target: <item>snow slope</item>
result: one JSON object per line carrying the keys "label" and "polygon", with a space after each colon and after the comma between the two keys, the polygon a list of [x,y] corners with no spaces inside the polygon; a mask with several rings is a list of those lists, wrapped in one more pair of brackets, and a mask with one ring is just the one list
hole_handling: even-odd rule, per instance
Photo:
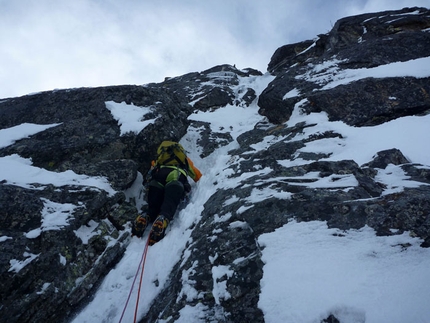
{"label": "snow slope", "polygon": [[[293,221],[274,232],[260,236],[259,242],[263,248],[264,273],[259,305],[268,323],[289,322],[318,322],[332,312],[343,322],[391,323],[396,322],[430,322],[430,249],[419,248],[420,240],[405,234],[388,237],[377,237],[370,227],[343,232],[327,228],[326,222],[297,223]],[[188,255],[182,255],[195,223],[199,221],[205,203],[217,188],[235,187],[241,178],[230,179],[224,169],[230,157],[226,152],[239,146],[236,141],[218,149],[203,160],[199,157],[198,130],[191,127],[181,142],[204,175],[198,184],[193,184],[193,193],[187,206],[177,214],[164,239],[148,249],[137,317],[143,317],[153,300],[168,282],[168,276],[176,262]],[[400,118],[379,126],[356,128],[340,122],[330,122],[324,113],[301,115],[299,103],[287,125],[292,126],[301,121],[316,125],[305,129],[306,136],[334,129],[343,138],[325,139],[310,143],[301,151],[332,153],[327,160],[353,159],[360,165],[371,160],[375,153],[383,149],[399,148],[411,162],[430,165],[430,143],[427,139],[430,126],[430,116]],[[145,246],[148,231],[142,239],[132,238],[123,258],[106,277],[92,300],[74,319],[73,323],[94,322],[119,322]],[[31,166],[31,161],[16,155],[0,158],[0,180],[28,187],[33,183],[53,183],[57,185],[70,181],[77,185],[87,185],[113,193],[104,178],[87,177],[69,172],[56,174]],[[253,128],[257,122],[264,120],[257,112],[258,107],[255,102],[249,108],[227,106],[211,112],[199,112],[192,115],[191,119],[209,122],[216,131],[229,131],[234,139],[240,134]],[[388,185],[385,194],[418,184],[408,179],[399,167],[393,165],[389,170],[382,171],[378,176]],[[21,125],[18,132],[12,129],[0,130],[1,145],[5,146],[20,138],[44,130],[33,125]],[[344,71],[336,80],[337,84],[354,81],[362,77],[384,77],[390,65],[382,69]],[[391,67],[403,75],[404,68],[419,72],[416,77],[430,76],[429,63],[423,68],[422,59],[403,63],[394,63]],[[185,306],[176,322],[203,322],[204,304],[195,307]],[[253,87],[258,95],[273,78],[269,74],[258,77],[241,78],[241,85]],[[137,292],[136,282],[122,322],[133,322]],[[121,109],[115,109],[115,116],[125,131],[135,128],[130,124],[138,121],[121,115]],[[182,295],[192,299],[198,296],[184,271]],[[263,142],[252,146],[257,152],[285,138],[267,136]],[[266,189],[248,197],[249,202],[259,201],[277,193]],[[228,297],[226,287],[215,283],[212,291],[216,300]],[[64,221],[58,225],[67,225],[67,212],[72,212],[73,206],[54,206],[64,216]],[[230,274],[227,266],[215,268],[212,273],[214,278]],[[307,162],[299,159],[277,161],[287,167]],[[127,192],[128,196],[138,195],[141,188],[138,183]],[[318,187],[330,187],[328,181],[318,181],[311,184]],[[353,179],[345,177],[345,187],[356,185]],[[319,82],[321,75],[307,75],[306,78]],[[40,230],[55,229],[55,224],[44,224]],[[19,270],[21,264],[11,263],[11,270]],[[255,172],[270,172],[270,169],[262,169]],[[9,238],[0,236],[0,243]],[[29,255],[30,262],[37,255]],[[409,129],[403,133],[397,129]],[[332,81],[329,86],[337,86]]]}

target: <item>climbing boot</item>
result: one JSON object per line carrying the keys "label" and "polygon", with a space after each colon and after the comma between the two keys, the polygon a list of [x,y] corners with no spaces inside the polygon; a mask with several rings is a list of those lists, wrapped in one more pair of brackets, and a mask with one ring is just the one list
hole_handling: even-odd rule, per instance
{"label": "climbing boot", "polygon": [[146,215],[138,215],[138,216],[135,221],[132,228],[132,236],[137,236],[135,237],[141,238],[147,226],[149,221],[149,217]]}
{"label": "climbing boot", "polygon": [[168,219],[162,215],[161,215],[157,217],[157,218],[154,222],[151,229],[149,245],[152,245],[161,240],[165,235],[166,229],[169,223]]}

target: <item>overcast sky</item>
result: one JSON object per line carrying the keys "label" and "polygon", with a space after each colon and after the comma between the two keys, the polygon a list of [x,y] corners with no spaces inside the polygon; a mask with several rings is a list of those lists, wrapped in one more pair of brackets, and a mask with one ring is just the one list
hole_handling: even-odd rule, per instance
{"label": "overcast sky", "polygon": [[327,33],[338,19],[356,14],[415,6],[430,7],[430,0],[199,0],[0,0],[0,98],[13,97],[41,91],[66,88],[129,84],[141,84],[163,81],[166,76],[176,76],[207,69],[219,64],[235,64],[239,68],[251,67],[265,72],[272,55],[277,48],[283,45],[315,38],[318,34]]}

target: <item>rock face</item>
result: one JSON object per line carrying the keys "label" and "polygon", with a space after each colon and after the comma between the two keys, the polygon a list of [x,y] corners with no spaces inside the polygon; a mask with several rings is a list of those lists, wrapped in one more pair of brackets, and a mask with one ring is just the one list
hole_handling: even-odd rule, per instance
{"label": "rock face", "polygon": [[[277,77],[259,98],[260,113],[266,116],[272,123],[282,123],[289,119],[296,103],[305,99],[301,107],[306,113],[325,111],[331,120],[341,120],[350,125],[361,126],[377,125],[402,116],[428,113],[430,102],[429,94],[430,86],[429,78],[397,77],[375,78],[368,78],[349,84],[334,87],[333,79],[342,79],[344,70],[351,69],[372,68],[377,72],[379,66],[395,62],[402,62],[427,56],[426,52],[430,52],[430,34],[425,31],[429,26],[428,9],[410,8],[395,12],[391,11],[382,12],[377,15],[367,14],[340,19],[328,34],[318,36],[317,40],[283,46],[276,51],[268,67]],[[310,76],[318,76],[318,83],[308,81]],[[298,93],[288,95],[291,91]],[[332,79],[326,78],[330,74]],[[396,19],[396,14],[400,14]]]}
{"label": "rock face", "polygon": [[[195,226],[184,254],[171,273],[170,282],[155,300],[142,322],[175,322],[184,306],[204,306],[206,322],[264,322],[264,315],[258,305],[263,266],[258,238],[261,234],[273,231],[294,219],[298,221],[325,220],[329,226],[344,229],[372,227],[381,235],[390,235],[408,231],[424,240],[422,247],[430,247],[430,168],[410,162],[396,147],[378,152],[370,162],[359,166],[354,160],[327,161],[328,154],[300,151],[308,144],[327,139],[342,139],[342,133],[330,131],[309,134],[307,130],[316,125],[304,122],[288,126],[284,122],[290,119],[292,112],[299,107],[304,115],[324,111],[330,120],[338,120],[355,127],[377,125],[401,117],[428,114],[430,107],[430,78],[384,76],[337,84],[347,70],[374,69],[380,74],[384,64],[425,58],[430,54],[430,11],[421,7],[344,18],[338,21],[328,34],[318,36],[318,40],[283,46],[276,51],[268,67],[269,72],[276,77],[259,96],[253,88],[241,85],[240,78],[259,77],[261,73],[252,69],[239,70],[229,65],[221,65],[200,73],[193,73],[144,86],[119,86],[62,90],[3,100],[0,104],[0,129],[8,129],[26,123],[54,125],[41,132],[0,148],[0,158],[31,158],[32,165],[51,174],[63,174],[71,171],[86,178],[106,179],[107,189],[96,188],[90,184],[70,183],[35,183],[25,186],[0,178],[0,272],[1,320],[5,322],[65,322],[70,320],[72,313],[85,304],[101,280],[122,256],[130,240],[130,223],[141,210],[135,200],[127,198],[127,189],[143,179],[140,174],[145,174],[158,144],[165,139],[179,140],[192,129],[198,129],[199,138],[196,142],[203,160],[217,149],[237,140],[237,148],[228,152],[231,158],[225,169],[235,186],[223,188],[221,182],[205,204],[201,219]],[[189,120],[194,111],[211,111],[227,105],[234,105],[246,108],[258,101],[261,115],[269,119],[237,137],[211,128],[209,123]],[[108,108],[109,102],[147,108],[144,120],[156,120],[137,133],[124,131]],[[388,195],[377,174],[393,166],[420,184]],[[58,230],[40,230],[43,213],[60,214],[64,207],[73,208],[73,216]],[[190,299],[181,294],[184,271],[200,298]],[[255,203],[248,199],[252,194],[263,190],[277,192],[270,198]],[[230,298],[218,299],[212,293],[212,286],[225,283]],[[217,277],[212,271],[216,266],[227,266],[230,274]],[[322,179],[335,183],[329,188],[316,188],[311,185]],[[306,160],[297,166],[282,166],[278,160]],[[357,185],[345,189],[341,182],[346,178],[354,178]],[[265,149],[255,149],[255,145],[266,141]],[[331,314],[325,321],[339,321]]]}
{"label": "rock face", "polygon": [[[253,69],[240,71],[228,65],[222,65],[200,73],[195,73],[148,86],[119,86],[62,90],[2,100],[0,110],[0,129],[10,129],[25,124],[53,125],[49,129],[5,146],[0,151],[0,157],[9,158],[15,156],[31,159],[34,168],[46,170],[48,176],[53,174],[64,175],[69,171],[85,177],[106,178],[110,190],[101,190],[89,185],[35,184],[29,187],[23,187],[2,179],[0,186],[0,236],[6,239],[1,241],[0,270],[1,317],[7,322],[19,322],[62,321],[88,297],[106,273],[118,262],[129,242],[129,224],[141,210],[137,209],[135,201],[127,199],[124,193],[135,181],[142,181],[138,174],[146,174],[158,145],[163,140],[179,140],[186,132],[190,122],[187,118],[194,110],[190,102],[202,98],[197,105],[202,110],[212,109],[231,103],[249,105],[256,97],[251,89],[240,89],[241,93],[234,93],[230,86],[238,83],[238,76],[262,75]],[[156,119],[139,133],[128,132],[124,133],[108,108],[109,101],[129,106],[145,107],[150,110],[142,119]],[[43,221],[40,214],[49,213],[62,216],[60,209],[65,205],[74,208],[72,219],[58,230],[37,231]],[[208,129],[201,133],[202,155],[207,155],[220,145],[232,142],[230,135],[221,141],[204,122],[194,124]],[[11,268],[11,262],[30,263],[15,273]],[[80,231],[90,231],[88,239],[80,237]],[[211,86],[201,86],[204,81],[213,81]]]}
{"label": "rock face", "polygon": [[[0,197],[1,215],[0,220],[1,236],[10,237],[1,244],[2,251],[0,260],[2,312],[1,317],[7,322],[19,322],[62,321],[88,294],[99,281],[120,258],[128,243],[129,232],[124,230],[124,225],[137,216],[138,211],[134,205],[127,201],[123,192],[134,182],[139,171],[143,173],[147,171],[156,143],[165,138],[179,139],[186,132],[188,115],[192,107],[176,99],[174,95],[164,90],[133,86],[120,86],[103,88],[66,90],[50,92],[10,99],[2,103],[0,110],[1,128],[10,128],[24,123],[59,124],[54,127],[1,149],[0,156],[12,156],[16,154],[25,158],[30,158],[34,166],[45,169],[53,174],[61,174],[67,171],[88,176],[104,176],[115,192],[108,192],[88,186],[70,185],[42,185],[37,189],[19,187],[4,181],[0,186]],[[130,133],[120,136],[120,129],[105,104],[109,101],[124,102],[144,106],[150,106],[154,114],[159,116],[155,122],[137,135]],[[41,215],[44,211],[60,217],[61,211],[55,211],[55,205],[60,206],[68,205],[76,207],[73,219],[61,230],[44,230],[38,235],[32,231],[40,226]],[[27,255],[38,255],[37,259],[17,273],[9,270],[11,260],[27,261],[32,257]],[[93,231],[88,241],[84,241],[75,233],[86,229]],[[178,121],[172,122],[172,114]]]}

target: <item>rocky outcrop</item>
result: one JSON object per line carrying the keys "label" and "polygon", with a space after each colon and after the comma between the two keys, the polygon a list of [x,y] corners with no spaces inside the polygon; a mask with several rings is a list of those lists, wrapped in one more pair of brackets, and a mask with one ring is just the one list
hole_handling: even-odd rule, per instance
{"label": "rocky outcrop", "polygon": [[[179,140],[187,130],[187,118],[191,111],[191,107],[166,90],[135,86],[118,86],[112,87],[62,90],[9,99],[0,104],[0,128],[10,128],[24,123],[57,124],[47,130],[16,142],[0,150],[0,156],[19,156],[31,159],[32,165],[44,169],[52,175],[72,172],[96,178],[105,177],[112,190],[108,192],[89,186],[52,184],[42,185],[36,189],[17,186],[5,181],[0,184],[0,235],[8,238],[1,243],[0,269],[1,281],[0,291],[2,300],[1,315],[3,322],[38,322],[46,320],[60,322],[94,290],[100,280],[119,260],[128,244],[129,234],[125,227],[138,213],[136,206],[126,198],[123,192],[134,183],[139,172],[146,174],[157,143],[164,139]],[[119,125],[105,105],[110,101],[151,108],[152,113],[145,118],[158,117],[154,123],[139,133],[127,133],[121,136]],[[41,226],[41,213],[50,213],[54,216],[61,216],[64,205],[74,208],[73,217],[59,230],[34,231]],[[10,261],[19,262],[32,262],[20,270],[10,271]],[[79,233],[89,231],[86,237]]]}
{"label": "rocky outcrop", "polygon": [[[258,238],[261,234],[272,232],[292,220],[301,221],[324,220],[329,226],[346,230],[367,225],[375,229],[378,235],[390,235],[401,234],[406,231],[423,239],[422,247],[430,247],[430,185],[429,168],[416,164],[411,164],[397,148],[379,152],[369,164],[359,165],[352,160],[332,161],[318,161],[325,157],[314,154],[300,156],[309,163],[301,166],[283,167],[276,161],[291,158],[308,142],[334,137],[332,133],[292,142],[278,142],[255,154],[252,145],[262,141],[268,136],[281,137],[301,133],[306,126],[302,124],[291,128],[273,126],[268,129],[263,125],[238,137],[240,148],[229,153],[237,159],[226,169],[231,171],[231,180],[238,179],[235,188],[219,189],[206,203],[202,219],[193,232],[191,242],[185,252],[186,260],[176,266],[171,275],[170,285],[161,293],[142,322],[156,322],[158,318],[173,322],[179,318],[179,311],[186,306],[204,306],[208,318],[216,317],[219,322],[241,322],[245,321],[264,322],[264,315],[258,306],[263,266]],[[377,178],[378,171],[390,165],[399,165],[408,177],[422,184],[416,188],[407,188],[402,192],[384,195],[385,186]],[[184,288],[182,278],[184,272],[188,273],[187,279],[196,283],[192,286],[200,297],[190,301],[179,293]],[[230,298],[218,300],[211,293],[213,284],[226,283]],[[211,273],[219,266],[226,266],[231,274],[215,279]],[[272,197],[256,202],[250,197],[271,190]],[[350,176],[356,179],[357,186],[346,188],[341,180]],[[312,183],[325,179],[332,184],[329,189],[322,187],[312,188]],[[259,174],[255,169],[264,169],[271,168],[269,173]],[[306,176],[315,172],[320,174],[316,177]]]}
{"label": "rocky outcrop", "polygon": [[[206,322],[264,322],[263,312],[258,306],[263,268],[262,251],[258,242],[259,235],[273,231],[294,219],[298,221],[325,220],[329,226],[347,230],[368,225],[382,235],[395,235],[407,231],[423,240],[422,247],[430,247],[430,171],[428,166],[413,163],[396,147],[378,152],[371,161],[361,165],[350,159],[330,160],[331,153],[303,150],[308,145],[327,140],[343,140],[343,134],[334,130],[309,131],[317,125],[311,122],[287,123],[294,109],[300,108],[303,116],[314,112],[326,112],[330,120],[339,120],[356,127],[377,125],[401,117],[428,114],[430,107],[428,77],[368,77],[334,86],[349,70],[374,69],[393,62],[404,62],[425,57],[430,53],[430,11],[421,7],[345,18],[338,21],[329,33],[312,40],[279,48],[273,56],[268,69],[276,77],[260,96],[241,79],[262,75],[254,69],[239,70],[229,65],[220,65],[202,72],[191,73],[156,84],[61,90],[2,100],[0,104],[0,129],[8,129],[26,123],[53,125],[45,130],[0,148],[0,157],[19,159],[52,176],[64,176],[73,171],[83,182],[16,183],[0,178],[0,317],[3,322],[68,322],[74,312],[86,303],[102,279],[122,256],[130,240],[130,223],[142,209],[127,193],[130,186],[140,186],[159,142],[166,139],[179,140],[191,130],[198,134],[195,144],[203,158],[234,141],[238,143],[228,154],[230,158],[212,196],[207,199],[199,222],[194,224],[191,236],[181,258],[171,272],[169,281],[154,302],[141,322],[174,322],[186,306],[203,308]],[[229,104],[249,109],[258,100],[260,111],[268,120],[234,138],[229,132],[213,129],[208,122],[190,120],[190,115],[197,111],[213,111]],[[108,101],[146,109],[141,121],[152,120],[150,124],[136,132],[124,130],[108,108]],[[416,184],[401,190],[389,189],[380,177],[380,173],[389,173],[392,168]],[[43,214],[63,217],[63,223],[53,230],[43,229]],[[183,294],[184,274],[198,297],[190,298]],[[216,284],[224,286],[228,297],[221,298],[212,292]],[[87,179],[102,181],[103,188],[92,185]],[[324,322],[337,322],[337,318],[331,313]],[[281,164],[283,160],[303,162]]]}
{"label": "rocky outcrop", "polygon": [[[181,140],[191,122],[187,118],[197,107],[202,110],[214,109],[227,104],[249,105],[256,97],[252,89],[239,87],[239,77],[262,74],[254,69],[239,70],[232,66],[222,65],[205,71],[167,80],[163,83],[143,86],[119,86],[58,90],[2,100],[0,108],[0,129],[8,129],[27,123],[52,126],[46,130],[12,143],[0,149],[0,157],[17,156],[30,159],[34,168],[46,170],[49,176],[71,173],[97,179],[105,178],[110,189],[104,190],[87,185],[35,184],[26,188],[4,180],[0,184],[0,235],[6,239],[1,241],[0,272],[1,317],[8,322],[20,322],[61,321],[82,304],[95,289],[100,280],[120,259],[129,242],[129,225],[139,212],[134,200],[126,198],[124,193],[135,181],[142,181],[138,174],[146,174],[159,142],[163,140]],[[150,109],[141,120],[155,120],[139,133],[122,131],[120,122],[115,119],[107,107],[108,102]],[[73,217],[57,229],[37,232],[43,221],[41,214],[48,212],[61,215],[61,208],[66,205],[73,210]],[[208,130],[202,132],[200,142],[205,147],[202,151],[202,157],[208,155],[218,147],[232,141],[231,136],[211,133],[207,123],[199,123]],[[21,269],[11,270],[11,262],[26,265]],[[80,232],[87,232],[83,238]]]}
{"label": "rocky outcrop", "polygon": [[[187,128],[187,118],[193,109],[185,102],[167,90],[138,86],[115,86],[111,87],[72,89],[41,93],[7,100],[2,102],[0,112],[0,126],[5,129],[24,123],[47,124],[60,124],[45,131],[0,150],[0,157],[16,153],[25,158],[31,157],[34,165],[55,171],[70,169],[78,172],[87,166],[94,168],[94,164],[103,161],[125,159],[132,160],[139,164],[139,170],[144,173],[146,169],[141,165],[148,165],[158,142],[164,138],[170,138],[178,140],[183,136]],[[110,101],[144,107],[150,107],[152,113],[146,114],[145,118],[150,119],[156,116],[156,121],[138,134],[130,133],[121,136],[119,125],[105,105]],[[171,122],[174,118],[178,122]]]}
{"label": "rocky outcrop", "polygon": [[[260,71],[250,68],[240,70],[233,66],[225,64],[216,66],[202,72],[196,72],[173,78],[167,78],[163,83],[157,84],[150,84],[150,88],[163,88],[167,89],[190,104],[197,111],[213,111],[228,104],[245,107],[249,106],[256,98],[256,94],[253,88],[240,84],[240,78],[263,75]],[[231,142],[232,138],[228,133],[211,131],[209,123],[202,122],[190,121],[194,128],[204,128],[200,133],[201,138],[198,143],[202,150],[201,157],[206,157],[217,148],[225,145]]]}
{"label": "rocky outcrop", "polygon": [[243,105],[247,106],[257,98],[253,89],[240,87],[239,77],[255,76],[262,75],[260,71],[249,68],[240,70],[233,66],[229,65],[220,65],[199,73],[190,73],[179,77],[171,78],[167,78],[163,83],[157,84],[150,84],[151,87],[159,87],[166,88],[192,105],[197,110],[202,111],[206,111],[210,109],[215,109],[230,104]]}
{"label": "rocky outcrop", "polygon": [[[396,235],[406,231],[423,239],[422,247],[430,247],[430,206],[428,199],[430,191],[428,167],[411,163],[397,148],[378,152],[371,162],[359,166],[354,160],[324,161],[331,154],[301,152],[306,144],[335,138],[342,139],[342,134],[330,131],[305,136],[306,129],[315,125],[303,122],[289,127],[282,123],[289,119],[298,101],[303,114],[326,111],[330,120],[339,120],[356,127],[377,125],[400,117],[427,114],[430,107],[428,94],[430,82],[429,78],[399,77],[375,79],[370,78],[327,89],[322,88],[329,83],[315,84],[297,76],[313,73],[313,68],[324,66],[324,61],[339,60],[335,67],[339,73],[345,69],[372,68],[392,62],[414,59],[428,56],[430,12],[425,9],[412,8],[399,11],[364,15],[339,20],[329,34],[319,36],[319,40],[284,46],[276,50],[268,70],[277,76],[258,98],[260,112],[276,125],[263,123],[238,137],[239,148],[228,153],[233,157],[226,170],[232,180],[238,180],[234,188],[219,188],[206,204],[201,221],[193,231],[192,240],[184,254],[188,256],[172,271],[170,283],[156,300],[142,322],[163,319],[172,322],[179,318],[179,312],[186,306],[204,308],[208,319],[213,318],[220,322],[264,322],[264,316],[258,305],[263,265],[257,238],[264,233],[271,232],[292,220],[301,221],[323,220],[330,226],[342,229],[361,228],[366,225],[374,228],[379,235]],[[417,181],[420,185],[387,195],[386,186],[377,175],[395,164],[410,180]],[[185,288],[180,278],[185,272],[199,298],[190,301],[179,292]],[[220,300],[211,295],[212,285],[225,283],[230,297]],[[229,275],[214,278],[213,271],[219,266],[227,266]],[[292,160],[303,159],[302,165],[285,167],[278,160]],[[272,197],[257,202],[249,197],[272,191]],[[356,186],[346,188],[342,182],[346,178],[354,178]],[[335,315],[330,314],[324,322],[339,322]],[[406,38],[408,44],[415,43],[414,47],[402,52]],[[329,183],[330,188],[313,185],[322,180]],[[265,141],[265,148],[256,150],[255,146]],[[320,74],[336,75],[325,70]],[[290,90],[296,93],[283,98]]]}
{"label": "rocky outcrop", "polygon": [[[288,120],[296,104],[304,100],[301,107],[306,113],[325,111],[331,120],[340,120],[350,125],[369,126],[383,123],[401,116],[428,113],[430,108],[429,87],[429,77],[420,78],[402,77],[366,78],[352,84],[347,83],[333,88],[329,86],[334,77],[345,78],[342,74],[345,70],[355,70],[358,74],[361,68],[374,68],[395,62],[401,62],[426,57],[430,51],[430,33],[426,30],[430,27],[429,10],[424,8],[406,8],[399,11],[388,11],[375,14],[366,14],[339,20],[328,34],[318,36],[316,40],[283,46],[276,51],[267,68],[277,77],[259,98],[260,113],[266,116],[272,123],[282,123]],[[311,75],[320,79],[317,83],[308,81]],[[318,66],[318,70],[313,68]]]}

